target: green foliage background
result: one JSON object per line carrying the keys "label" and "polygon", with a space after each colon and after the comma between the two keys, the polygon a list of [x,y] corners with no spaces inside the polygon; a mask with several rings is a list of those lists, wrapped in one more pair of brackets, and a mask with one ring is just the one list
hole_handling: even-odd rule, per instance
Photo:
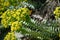
{"label": "green foliage background", "polygon": [[[18,22],[22,22],[22,27],[19,30],[16,31],[16,30],[13,31],[17,35],[16,33],[21,33],[22,35],[24,35],[23,37],[20,38],[17,38],[18,36],[16,36],[17,40],[19,39],[21,39],[21,40],[23,39],[26,38],[26,40],[27,40],[27,36],[29,38],[29,40],[60,40],[60,25],[59,25],[60,23],[57,21],[57,19],[49,21],[47,20],[47,22],[45,23],[44,22],[40,22],[35,20],[35,19],[33,19],[30,17],[31,14],[33,14],[31,13],[31,14],[28,14],[28,12],[30,12],[32,10],[33,13],[33,10],[40,9],[40,10],[43,11],[41,10],[42,8],[45,8],[45,7],[47,3],[46,2],[47,0],[0,0],[0,40],[3,40],[6,36],[8,34],[8,32],[12,32],[11,29],[10,25],[6,26],[7,28],[4,28],[3,24],[1,22],[4,19],[1,17],[4,13],[7,12],[7,10],[10,10],[14,12],[13,10],[15,9],[15,10],[21,9],[22,10],[21,8],[27,8],[28,9],[28,12],[26,12],[23,10],[23,11],[21,11],[21,12],[25,12],[26,13],[23,18],[20,18],[24,20],[20,20]],[[51,1],[52,2],[52,0],[47,1],[50,2]],[[12,19],[15,20],[14,22],[16,21],[15,19]],[[8,11],[9,13],[10,11]],[[25,20],[23,18],[25,18]],[[32,20],[34,20],[34,22]],[[6,20],[8,22],[8,21]],[[54,1],[54,0],[53,0]],[[56,2],[57,2],[57,1]],[[56,7],[55,7],[56,8]],[[60,8],[59,8],[60,9]],[[19,10],[20,11],[20,10]],[[44,11],[44,10],[43,10]],[[60,11],[60,10],[59,10]],[[54,11],[53,11],[54,12]],[[20,13],[20,12],[19,12]],[[60,12],[59,12],[60,13]],[[17,13],[18,14],[18,13]],[[22,13],[21,13],[22,14]],[[53,13],[54,14],[54,13]],[[43,14],[42,14],[43,15]],[[10,16],[9,16],[10,17]],[[7,17],[6,17],[7,18]]]}

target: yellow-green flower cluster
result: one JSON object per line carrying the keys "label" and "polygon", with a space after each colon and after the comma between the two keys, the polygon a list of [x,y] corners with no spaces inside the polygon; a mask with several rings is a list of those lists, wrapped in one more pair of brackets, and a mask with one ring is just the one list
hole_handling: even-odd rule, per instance
{"label": "yellow-green flower cluster", "polygon": [[9,1],[6,1],[6,3],[5,1],[3,5],[5,6],[9,6],[10,5]]}
{"label": "yellow-green flower cluster", "polygon": [[16,22],[12,22],[11,29],[11,31],[17,31],[22,27],[22,23],[17,21]]}
{"label": "yellow-green flower cluster", "polygon": [[6,19],[2,19],[1,22],[6,29],[8,26],[7,20]]}
{"label": "yellow-green flower cluster", "polygon": [[8,33],[4,39],[5,40],[16,40],[14,33],[15,31],[19,31],[22,26],[22,22],[21,21],[25,20],[23,21],[27,20],[24,18],[28,15],[29,17],[30,13],[29,9],[25,8],[19,8],[21,9],[17,9],[9,10],[9,9],[2,14],[1,16],[2,20],[1,19],[1,23],[6,29],[9,25],[11,28],[11,32]]}
{"label": "yellow-green flower cluster", "polygon": [[54,12],[56,20],[58,18],[60,18],[60,7],[56,7],[55,11]]}
{"label": "yellow-green flower cluster", "polygon": [[[8,10],[1,15],[2,20],[1,21],[1,25],[2,23],[4,27],[7,28],[9,23],[11,22],[9,22],[11,18],[9,12],[11,11],[9,10]],[[10,16],[7,15],[8,13],[9,15]]]}
{"label": "yellow-green flower cluster", "polygon": [[[19,3],[23,1],[28,1],[26,0],[0,0],[0,5],[6,7],[10,6],[11,3],[11,5],[15,4],[19,5],[17,3]],[[16,3],[15,3],[15,2],[16,2]]]}
{"label": "yellow-green flower cluster", "polygon": [[7,0],[0,0],[0,10],[5,7],[8,7],[10,4],[11,3]]}
{"label": "yellow-green flower cluster", "polygon": [[27,20],[25,19],[26,15],[30,15],[31,14],[29,9],[27,8],[20,8],[22,9],[18,9],[16,12],[16,14],[20,12],[20,15],[19,15],[22,21],[23,20]]}
{"label": "yellow-green flower cluster", "polygon": [[14,32],[7,32],[9,33],[5,36],[4,40],[17,40],[15,36]]}
{"label": "yellow-green flower cluster", "polygon": [[10,6],[10,2],[7,0],[0,0],[0,15],[4,14],[3,13],[7,8],[8,7]]}
{"label": "yellow-green flower cluster", "polygon": [[14,6],[14,8],[17,8],[18,4],[19,6],[21,2],[25,1],[26,2],[28,0],[0,0],[0,16],[3,12],[3,11],[7,10],[5,9],[12,7],[10,6]]}
{"label": "yellow-green flower cluster", "polygon": [[[6,7],[11,5],[9,4],[13,5],[14,3],[16,4],[19,5],[17,3],[19,3],[23,1],[28,1],[26,0],[0,0],[0,5]],[[16,3],[15,3],[15,2],[16,2]]]}
{"label": "yellow-green flower cluster", "polygon": [[[13,10],[10,10],[9,9],[6,11],[1,15],[1,18],[2,18],[1,23],[6,28],[10,25],[12,28],[11,29],[13,31],[13,30],[17,30],[19,28],[19,26],[21,26],[22,25],[22,23],[19,23],[20,21],[25,21],[25,20],[28,20],[26,19],[26,15],[30,15],[30,10],[26,8],[14,9]],[[17,25],[15,26],[15,25]],[[14,28],[15,27],[15,28]],[[17,27],[17,28],[16,28]]]}

